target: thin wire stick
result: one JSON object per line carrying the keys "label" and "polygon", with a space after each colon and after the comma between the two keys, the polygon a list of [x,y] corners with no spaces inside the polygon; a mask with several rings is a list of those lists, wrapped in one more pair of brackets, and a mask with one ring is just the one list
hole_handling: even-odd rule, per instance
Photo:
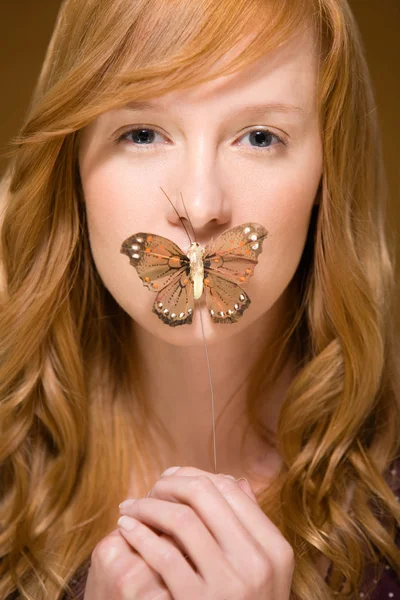
{"label": "thin wire stick", "polygon": [[[198,310],[200,318],[202,334],[206,355],[208,373],[211,393],[212,415],[212,424],[213,444],[214,466],[214,473],[217,474],[217,465],[216,442],[215,420],[214,399],[214,395],[213,388],[210,365],[207,345],[205,336],[204,331],[203,321],[200,303],[200,299],[197,299],[198,306]],[[183,219],[179,214],[176,208],[163,189],[160,187],[163,192],[173,207],[179,218],[188,236],[190,245],[192,243],[187,229],[183,221]],[[186,215],[192,229],[195,241],[196,241],[196,237],[194,229],[190,219],[185,205],[183,199],[182,192],[181,195],[182,201],[185,211]]]}
{"label": "thin wire stick", "polygon": [[204,333],[203,321],[201,309],[200,304],[200,299],[197,299],[198,306],[198,310],[200,318],[202,332],[202,336],[204,341],[204,345],[206,353],[207,364],[210,386],[211,393],[212,411],[212,422],[213,438],[214,460],[214,473],[217,474],[216,444],[215,420],[214,405],[214,397],[210,366],[208,351],[207,345]]}

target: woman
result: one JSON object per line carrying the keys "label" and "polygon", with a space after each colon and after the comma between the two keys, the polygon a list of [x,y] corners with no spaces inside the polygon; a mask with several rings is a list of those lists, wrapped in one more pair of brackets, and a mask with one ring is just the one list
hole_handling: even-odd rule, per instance
{"label": "woman", "polygon": [[[35,93],[3,183],[1,241],[3,275],[1,324],[2,522],[0,597],[113,599],[128,598],[253,598],[318,600],[359,597],[373,589],[374,599],[399,592],[398,528],[400,389],[394,327],[394,253],[385,221],[384,176],[374,101],[358,30],[345,0],[225,0],[211,1],[67,0],[62,6]],[[192,322],[171,327],[162,317],[137,262],[124,256],[120,245],[140,232],[166,238],[187,252],[189,220],[200,246],[245,223],[258,223],[268,232],[247,290],[250,301],[235,323],[216,323],[203,299],[195,307]],[[208,350],[217,418],[216,469],[212,470],[210,390],[204,340]],[[180,465],[174,474],[159,475],[171,465]]]}

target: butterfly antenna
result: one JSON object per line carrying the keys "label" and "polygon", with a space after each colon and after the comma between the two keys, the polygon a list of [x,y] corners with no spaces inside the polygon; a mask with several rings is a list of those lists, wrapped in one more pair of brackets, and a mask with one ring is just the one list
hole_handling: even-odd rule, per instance
{"label": "butterfly antenna", "polygon": [[181,197],[182,201],[185,211],[188,221],[189,222],[192,229],[195,241],[196,243],[197,241],[195,231],[192,224],[190,219],[185,205],[183,200],[182,191],[181,193]]}
{"label": "butterfly antenna", "polygon": [[165,195],[175,211],[179,218],[188,236],[190,245],[192,242],[189,233],[186,227],[182,217],[179,214],[176,208],[166,193],[160,185],[160,188]]}

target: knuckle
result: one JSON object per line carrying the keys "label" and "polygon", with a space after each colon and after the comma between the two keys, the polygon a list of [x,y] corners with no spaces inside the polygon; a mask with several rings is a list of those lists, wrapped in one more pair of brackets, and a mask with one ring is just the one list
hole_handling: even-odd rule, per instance
{"label": "knuckle", "polygon": [[[238,595],[238,591],[242,591],[245,592],[249,589],[245,590],[245,584],[240,573],[233,565],[228,562],[223,562],[221,566],[220,577],[220,581],[223,582],[222,598],[231,599],[239,597],[240,598],[244,598],[246,597],[245,593],[240,594]],[[215,598],[219,598],[218,594]]]}
{"label": "knuckle", "polygon": [[136,578],[138,573],[131,570],[123,572],[119,572],[114,581],[113,582],[113,586],[117,593],[117,597],[123,598],[125,597],[125,593],[131,586],[132,582]]}
{"label": "knuckle", "polygon": [[142,523],[138,522],[135,527],[134,529],[130,530],[129,534],[134,535],[134,536],[137,541],[143,544],[147,543],[149,539],[148,531],[147,527],[142,525]]}
{"label": "knuckle", "polygon": [[196,494],[206,492],[212,489],[213,484],[207,476],[201,475],[195,477],[188,482],[188,489]]}
{"label": "knuckle", "polygon": [[266,556],[265,559],[261,574],[265,577],[264,578],[268,580],[272,579],[273,575],[273,564]]}
{"label": "knuckle", "polygon": [[161,570],[165,569],[165,565],[169,566],[175,564],[177,560],[181,554],[180,550],[177,544],[168,536],[161,536],[163,539],[163,543],[157,546],[156,550],[155,563],[155,568]]}
{"label": "knuckle", "polygon": [[169,485],[169,481],[170,481],[168,477],[165,477],[158,479],[154,484],[151,489],[152,494],[157,491],[160,490],[161,490]]}
{"label": "knuckle", "polygon": [[191,522],[192,521],[194,516],[194,512],[191,507],[190,507],[186,505],[179,505],[174,509],[173,514],[173,518],[174,522],[179,524]]}
{"label": "knuckle", "polygon": [[252,569],[256,576],[262,577],[262,578],[270,576],[272,572],[272,568],[271,564],[265,555],[261,555],[260,553],[256,552],[251,555]]}
{"label": "knuckle", "polygon": [[257,585],[265,585],[272,581],[273,575],[273,565],[271,561],[265,556],[258,554],[257,553],[253,559],[252,570],[253,575],[251,580]]}
{"label": "knuckle", "polygon": [[248,584],[236,575],[231,575],[229,580],[229,584],[224,588],[222,598],[238,599],[247,598],[248,596],[249,588]]}
{"label": "knuckle", "polygon": [[217,475],[216,478],[216,484],[219,489],[223,492],[229,492],[233,490],[234,489],[236,489],[237,485],[236,481],[233,480],[224,476],[225,475]]}
{"label": "knuckle", "polygon": [[177,549],[171,546],[166,546],[160,551],[159,558],[162,562],[164,564],[170,565],[171,564],[175,562],[178,555],[178,553]]}
{"label": "knuckle", "polygon": [[292,547],[289,543],[286,542],[283,546],[280,552],[280,558],[283,565],[290,569],[294,569],[295,563],[295,556],[294,551]]}
{"label": "knuckle", "polygon": [[249,549],[246,553],[247,560],[246,561],[246,566],[245,577],[247,581],[258,586],[261,584],[265,584],[273,577],[273,566],[267,555],[257,549],[253,550]]}
{"label": "knuckle", "polygon": [[[134,513],[130,514],[138,521],[145,517],[145,516],[148,511],[145,508],[149,506],[148,503],[149,502],[147,498],[140,498],[135,502],[135,506]],[[136,523],[134,529],[135,530],[139,527],[140,523]],[[152,502],[151,499],[150,502]]]}
{"label": "knuckle", "polygon": [[104,566],[109,566],[115,561],[117,556],[121,549],[118,538],[112,537],[110,538],[106,537],[101,540],[95,547],[92,553],[91,558],[92,562],[97,562]]}

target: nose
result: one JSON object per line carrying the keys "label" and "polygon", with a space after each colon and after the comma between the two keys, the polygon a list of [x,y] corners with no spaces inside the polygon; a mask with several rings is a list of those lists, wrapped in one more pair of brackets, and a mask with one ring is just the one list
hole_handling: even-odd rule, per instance
{"label": "nose", "polygon": [[207,242],[211,236],[216,235],[221,228],[226,229],[226,225],[232,218],[232,206],[231,199],[228,195],[223,179],[220,175],[215,152],[212,143],[208,137],[206,148],[203,143],[202,148],[197,147],[187,151],[183,164],[175,171],[177,179],[171,183],[172,196],[167,192],[176,209],[165,199],[167,205],[166,212],[167,218],[170,223],[176,225],[181,225],[179,216],[185,219],[186,224],[190,221],[194,229],[197,241],[202,244]]}

